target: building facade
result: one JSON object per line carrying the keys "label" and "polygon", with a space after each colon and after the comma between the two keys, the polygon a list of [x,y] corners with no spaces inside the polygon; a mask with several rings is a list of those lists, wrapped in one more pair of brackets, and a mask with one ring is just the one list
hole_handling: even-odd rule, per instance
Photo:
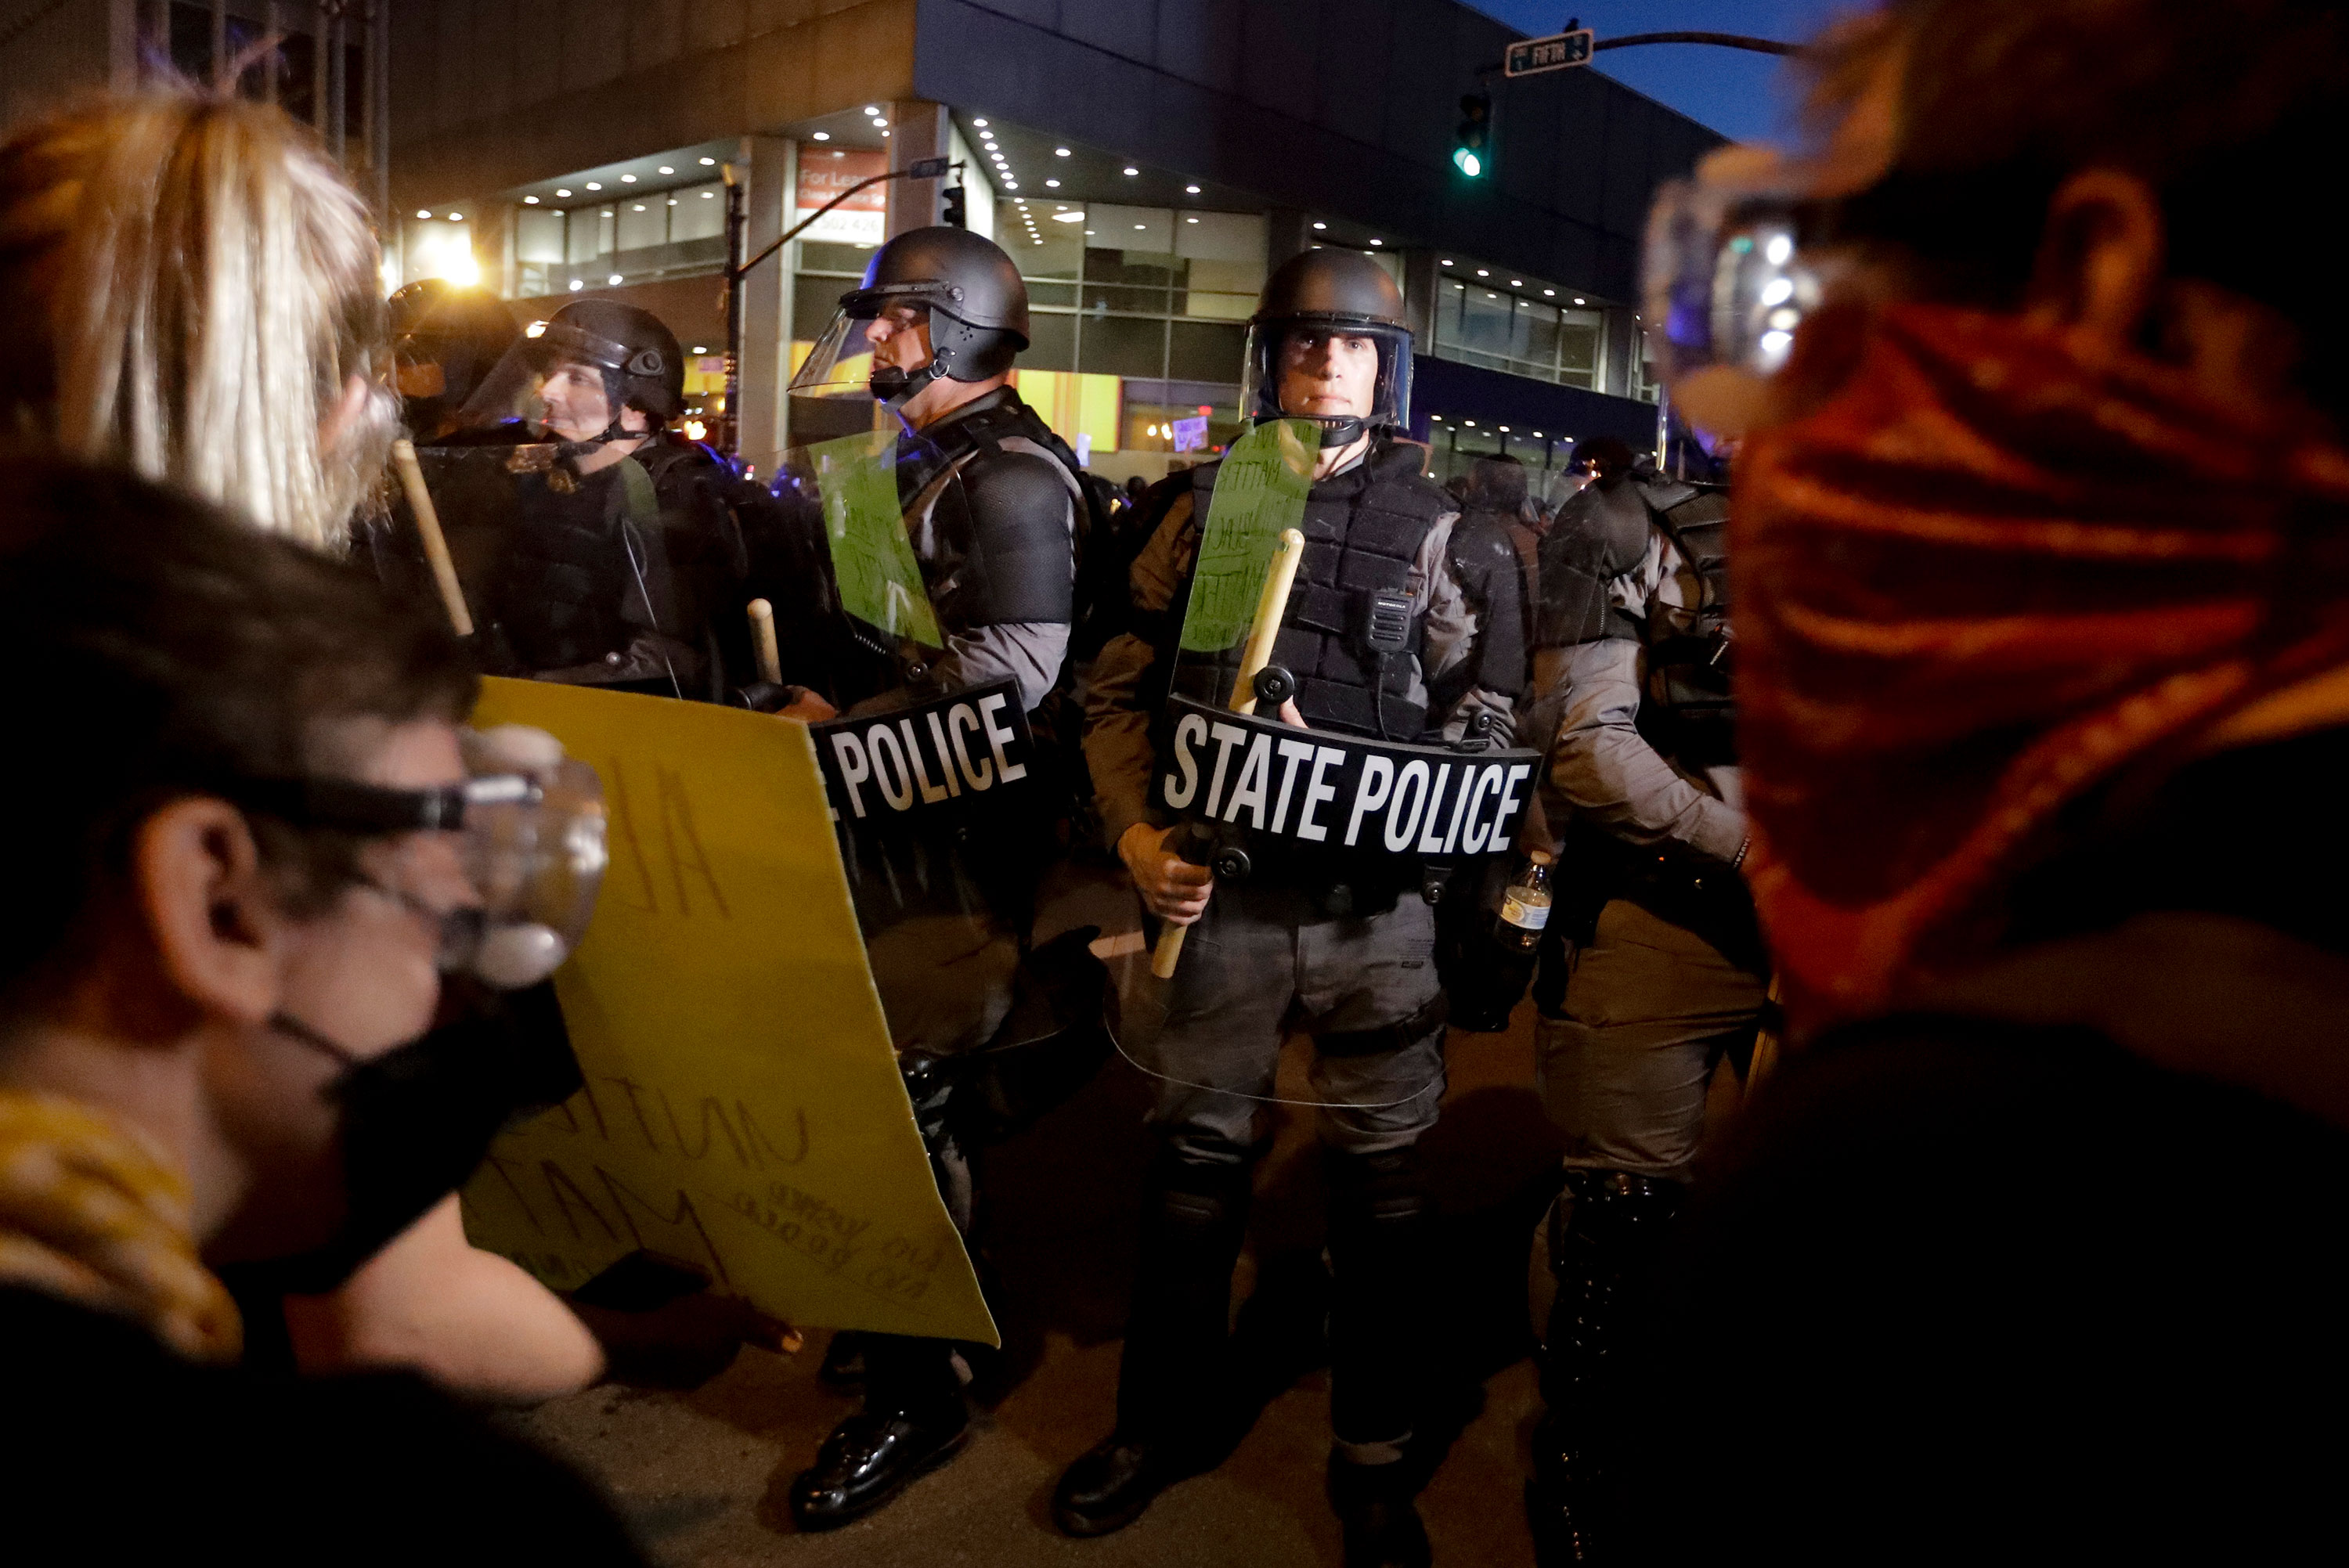
{"label": "building facade", "polygon": [[[281,64],[239,85],[309,110],[385,211],[388,284],[433,274],[481,283],[536,317],[584,294],[626,298],[662,314],[691,353],[688,395],[713,414],[723,388],[726,181],[742,182],[753,253],[863,176],[945,154],[962,167],[946,181],[889,181],[821,220],[748,279],[740,419],[743,456],[767,468],[791,440],[783,387],[875,244],[945,214],[954,187],[967,222],[1019,257],[1034,303],[1035,341],[1019,371],[1021,391],[1109,477],[1157,476],[1227,441],[1236,430],[1243,324],[1268,270],[1309,245],[1344,245],[1377,258],[1402,284],[1418,341],[1413,423],[1444,478],[1492,451],[1556,472],[1572,438],[1600,433],[1651,440],[1655,416],[1635,303],[1638,243],[1651,191],[1719,143],[1716,135],[1609,79],[1578,69],[1506,81],[1496,72],[1510,30],[1452,0],[431,0],[20,1],[9,65],[26,101],[75,81],[133,81],[161,67],[212,80],[264,36],[282,37]],[[1490,172],[1469,181],[1449,161],[1460,96],[1482,87],[1494,94]],[[341,79],[320,71],[312,36],[358,47]]]}

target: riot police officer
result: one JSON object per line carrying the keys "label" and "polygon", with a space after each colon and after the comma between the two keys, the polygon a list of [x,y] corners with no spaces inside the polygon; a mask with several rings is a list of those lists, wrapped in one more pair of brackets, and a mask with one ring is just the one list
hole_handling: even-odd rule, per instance
{"label": "riot police officer", "polygon": [[506,304],[486,290],[460,286],[435,277],[409,284],[394,293],[387,304],[393,345],[395,385],[402,398],[402,420],[418,443],[429,443],[451,432],[471,397],[523,335]]}
{"label": "riot police officer", "polygon": [[683,409],[684,358],[675,335],[652,312],[611,300],[572,302],[520,338],[473,393],[450,430],[424,449],[440,510],[469,593],[488,622],[484,660],[497,672],[705,699],[721,696],[726,683],[718,634],[745,569],[740,529],[729,501],[733,474],[708,449],[665,428]]}
{"label": "riot police officer", "polygon": [[1539,549],[1533,724],[1552,747],[1543,803],[1559,860],[1563,897],[1537,983],[1537,1075],[1547,1109],[1567,1136],[1566,1190],[1549,1218],[1549,1253],[1557,1288],[1545,1338],[1542,1387],[1548,1410],[1535,1437],[1536,1481],[1528,1493],[1537,1539],[1551,1561],[1585,1561],[1603,1552],[1609,1358],[1623,1334],[1625,1304],[1680,1209],[1700,1138],[1710,1077],[1723,1056],[1750,1052],[1765,993],[1765,962],[1739,868],[1748,841],[1738,788],[1731,698],[1725,491],[1661,478],[1613,438],[1582,442],[1573,456],[1590,481],[1562,508]]}
{"label": "riot police officer", "polygon": [[[786,711],[814,719],[891,710],[996,686],[1036,731],[1065,683],[1080,538],[1091,529],[1090,497],[1074,456],[1008,384],[1016,356],[1029,345],[1028,294],[1012,261],[993,242],[956,227],[911,231],[883,245],[789,387],[795,434],[833,438],[789,459],[799,483],[822,490],[843,444],[887,466],[886,514],[872,522],[909,544],[924,605],[916,634],[859,597],[843,533],[833,542],[836,645]],[[939,826],[877,830],[843,811],[843,853],[882,1002],[943,1196],[968,1237],[978,1212],[969,1115],[957,1104],[971,1061],[1001,1046],[1052,1049],[1023,1035],[1018,998],[1044,967],[1092,996],[1092,1064],[1109,1049],[1099,1010],[1107,974],[1079,940],[1029,950],[1034,883],[1054,850],[1050,769],[1040,755],[978,798],[940,806]],[[965,1443],[968,1418],[956,1345],[941,1339],[862,1334],[864,1408],[842,1421],[790,1490],[790,1508],[803,1529],[836,1527],[870,1511]],[[983,828],[942,813],[986,810]],[[895,437],[871,438],[876,417]],[[854,502],[826,496],[844,519]]]}
{"label": "riot police officer", "polygon": [[[1236,1437],[1223,1367],[1233,1274],[1247,1223],[1261,1111],[1290,1018],[1302,1016],[1318,1048],[1313,1076],[1329,1171],[1334,1500],[1345,1527],[1348,1563],[1425,1563],[1428,1550],[1408,1478],[1428,1210],[1415,1145],[1436,1119],[1444,1082],[1444,1002],[1432,958],[1436,923],[1419,863],[1388,856],[1338,865],[1308,861],[1223,884],[1178,853],[1172,817],[1150,793],[1159,759],[1153,727],[1169,691],[1221,703],[1233,672],[1216,663],[1195,671],[1179,652],[1192,573],[1221,469],[1217,462],[1170,477],[1143,503],[1148,537],[1131,571],[1133,627],[1108,644],[1088,678],[1085,748],[1107,836],[1157,918],[1190,928],[1154,1054],[1162,1080],[1153,1121],[1161,1140],[1144,1194],[1143,1239],[1121,1375],[1116,1430],[1067,1470],[1054,1495],[1055,1521],[1071,1534],[1098,1535],[1130,1523],[1168,1484],[1216,1464]],[[1388,741],[1417,742],[1510,721],[1523,652],[1488,646],[1492,628],[1517,626],[1515,565],[1506,555],[1474,568],[1454,559],[1455,503],[1423,474],[1423,450],[1403,439],[1412,355],[1400,290],[1376,263],[1354,252],[1315,248],[1276,271],[1251,321],[1242,401],[1256,421],[1306,420],[1319,434],[1298,525],[1307,542],[1272,656],[1295,685],[1280,713],[1290,724]]]}

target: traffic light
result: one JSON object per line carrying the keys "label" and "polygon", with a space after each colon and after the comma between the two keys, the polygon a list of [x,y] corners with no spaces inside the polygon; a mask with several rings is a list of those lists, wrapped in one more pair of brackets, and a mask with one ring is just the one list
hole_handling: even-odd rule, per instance
{"label": "traffic light", "polygon": [[958,184],[944,191],[940,221],[943,225],[959,228],[968,227],[967,203],[967,192],[962,185]]}
{"label": "traffic light", "polygon": [[1465,176],[1472,179],[1481,176],[1489,165],[1490,154],[1488,150],[1491,117],[1491,98],[1488,93],[1475,91],[1460,98],[1462,119],[1455,131],[1455,147],[1451,158],[1457,169]]}

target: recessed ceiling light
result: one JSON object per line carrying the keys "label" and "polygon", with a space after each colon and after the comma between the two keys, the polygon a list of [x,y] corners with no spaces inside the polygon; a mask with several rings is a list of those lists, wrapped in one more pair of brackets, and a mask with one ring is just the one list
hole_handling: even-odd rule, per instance
{"label": "recessed ceiling light", "polygon": [[1201,194],[1201,187],[1195,185],[1186,185],[1185,189],[1185,192],[1189,194]]}
{"label": "recessed ceiling light", "polygon": [[1439,414],[1433,414],[1430,416],[1432,422],[1443,422],[1444,417]]}
{"label": "recessed ceiling light", "polygon": [[1454,264],[1450,259],[1444,259],[1440,261],[1440,265],[1448,266]]}
{"label": "recessed ceiling light", "polygon": [[1382,240],[1379,238],[1373,237],[1368,242],[1372,246],[1379,246],[1382,245]]}
{"label": "recessed ceiling light", "polygon": [[1019,188],[1016,181],[1007,181],[1006,186],[1007,189],[1015,191]]}
{"label": "recessed ceiling light", "polygon": [[1501,433],[1510,433],[1511,428],[1506,425],[1501,425],[1496,428]]}
{"label": "recessed ceiling light", "polygon": [[434,214],[428,210],[419,210],[416,216],[421,220],[430,220]]}
{"label": "recessed ceiling light", "polygon": [[1199,222],[1199,218],[1195,216],[1188,216],[1185,219],[1187,223],[1195,224]]}
{"label": "recessed ceiling light", "polygon": [[813,139],[819,141],[827,141],[831,139],[831,132],[819,130],[813,133]]}
{"label": "recessed ceiling light", "polygon": [[1474,419],[1466,419],[1462,421],[1464,425],[1469,428],[1475,428],[1476,423]]}
{"label": "recessed ceiling light", "polygon": [[559,198],[565,198],[570,197],[573,193],[569,189],[558,189],[554,194]]}
{"label": "recessed ceiling light", "polygon": [[1490,275],[1488,269],[1480,268],[1476,270],[1476,275],[1480,277],[1486,277]]}
{"label": "recessed ceiling light", "polygon": [[702,346],[696,346],[692,350],[693,354],[699,355],[707,354],[709,351],[707,347]]}
{"label": "recessed ceiling light", "polygon": [[1554,297],[1556,293],[1555,289],[1546,288],[1543,291],[1545,297]]}
{"label": "recessed ceiling light", "polygon": [[1082,232],[1088,237],[1094,235],[1095,232],[1089,229]]}
{"label": "recessed ceiling light", "polygon": [[641,203],[632,205],[632,211],[641,212],[647,211],[646,205]]}
{"label": "recessed ceiling light", "polygon": [[880,133],[883,139],[888,139],[891,133],[887,129],[883,129]]}
{"label": "recessed ceiling light", "polygon": [[623,274],[614,273],[608,275],[607,282],[610,285],[619,285],[623,281]]}
{"label": "recessed ceiling light", "polygon": [[1327,229],[1327,222],[1316,221],[1312,226],[1316,231],[1323,231]]}
{"label": "recessed ceiling light", "polygon": [[1129,166],[1123,169],[1123,173],[1127,176],[1136,176],[1139,172],[1138,169],[1134,167]]}
{"label": "recessed ceiling light", "polygon": [[679,201],[676,198],[667,199],[667,205],[671,206],[679,205]]}
{"label": "recessed ceiling light", "polygon": [[636,182],[637,177],[633,174],[624,174],[621,178],[621,181],[625,183],[630,183]]}
{"label": "recessed ceiling light", "polygon": [[987,119],[975,119],[972,123],[977,128],[984,129],[988,126],[989,122]]}
{"label": "recessed ceiling light", "polygon": [[1586,300],[1582,297],[1578,296],[1575,298],[1573,303],[1578,305],[1582,305],[1586,304]]}
{"label": "recessed ceiling light", "polygon": [[1523,286],[1522,280],[1518,279],[1513,279],[1509,281],[1512,287],[1516,287]]}
{"label": "recessed ceiling light", "polygon": [[890,122],[885,118],[875,117],[872,123],[877,128],[885,128]]}
{"label": "recessed ceiling light", "polygon": [[570,279],[568,285],[569,291],[577,292],[585,286],[582,279]]}
{"label": "recessed ceiling light", "polygon": [[1136,223],[1133,226],[1136,231],[1143,231],[1147,226],[1143,223]]}
{"label": "recessed ceiling light", "polygon": [[1498,296],[1497,294],[1488,292],[1487,298],[1496,300]]}
{"label": "recessed ceiling light", "polygon": [[701,199],[714,199],[716,192],[706,191],[701,193]]}
{"label": "recessed ceiling light", "polygon": [[1056,189],[1060,187],[1061,181],[1056,179],[1047,179],[1044,182],[1047,188]]}
{"label": "recessed ceiling light", "polygon": [[657,172],[663,175],[669,175],[675,173],[674,167],[664,165],[658,167]]}
{"label": "recessed ceiling light", "polygon": [[881,109],[876,106],[865,106],[862,112],[868,116],[878,116]]}
{"label": "recessed ceiling light", "polygon": [[1065,147],[1055,147],[1054,151],[1055,156],[1065,158],[1071,156],[1070,149]]}
{"label": "recessed ceiling light", "polygon": [[601,183],[596,181],[587,181],[585,188],[589,191],[598,191],[602,189]]}
{"label": "recessed ceiling light", "polygon": [[1543,438],[1543,431],[1536,430],[1530,433],[1534,438]]}
{"label": "recessed ceiling light", "polygon": [[538,204],[541,199],[533,194],[523,198],[523,204]]}
{"label": "recessed ceiling light", "polygon": [[714,166],[717,161],[714,157],[703,156],[698,159],[698,163],[702,166]]}

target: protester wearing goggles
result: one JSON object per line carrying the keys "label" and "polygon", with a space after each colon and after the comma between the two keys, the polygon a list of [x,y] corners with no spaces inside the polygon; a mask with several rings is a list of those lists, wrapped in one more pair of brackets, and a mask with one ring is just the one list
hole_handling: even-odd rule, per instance
{"label": "protester wearing goggles", "polygon": [[[460,950],[490,954],[510,911],[563,901],[482,886],[477,832],[449,830],[451,804],[538,788],[470,779],[457,727],[475,682],[447,632],[393,608],[356,572],[128,476],[26,459],[0,504],[0,603],[30,667],[16,696],[19,734],[50,741],[0,776],[15,840],[0,967],[0,1309],[12,1418],[40,1439],[14,1451],[7,1496],[20,1517],[55,1521],[94,1559],[150,1561],[233,1538],[240,1561],[516,1561],[549,1550],[602,1563],[636,1561],[618,1525],[582,1482],[481,1426],[410,1378],[307,1383],[239,1366],[244,1326],[219,1270],[264,1270],[280,1289],[327,1290],[444,1197],[513,1111],[566,1095],[577,1076],[557,1035],[505,1026],[492,1002],[442,995],[452,924],[487,933]],[[544,836],[571,846],[576,913],[591,894],[601,844],[583,810]]]}

